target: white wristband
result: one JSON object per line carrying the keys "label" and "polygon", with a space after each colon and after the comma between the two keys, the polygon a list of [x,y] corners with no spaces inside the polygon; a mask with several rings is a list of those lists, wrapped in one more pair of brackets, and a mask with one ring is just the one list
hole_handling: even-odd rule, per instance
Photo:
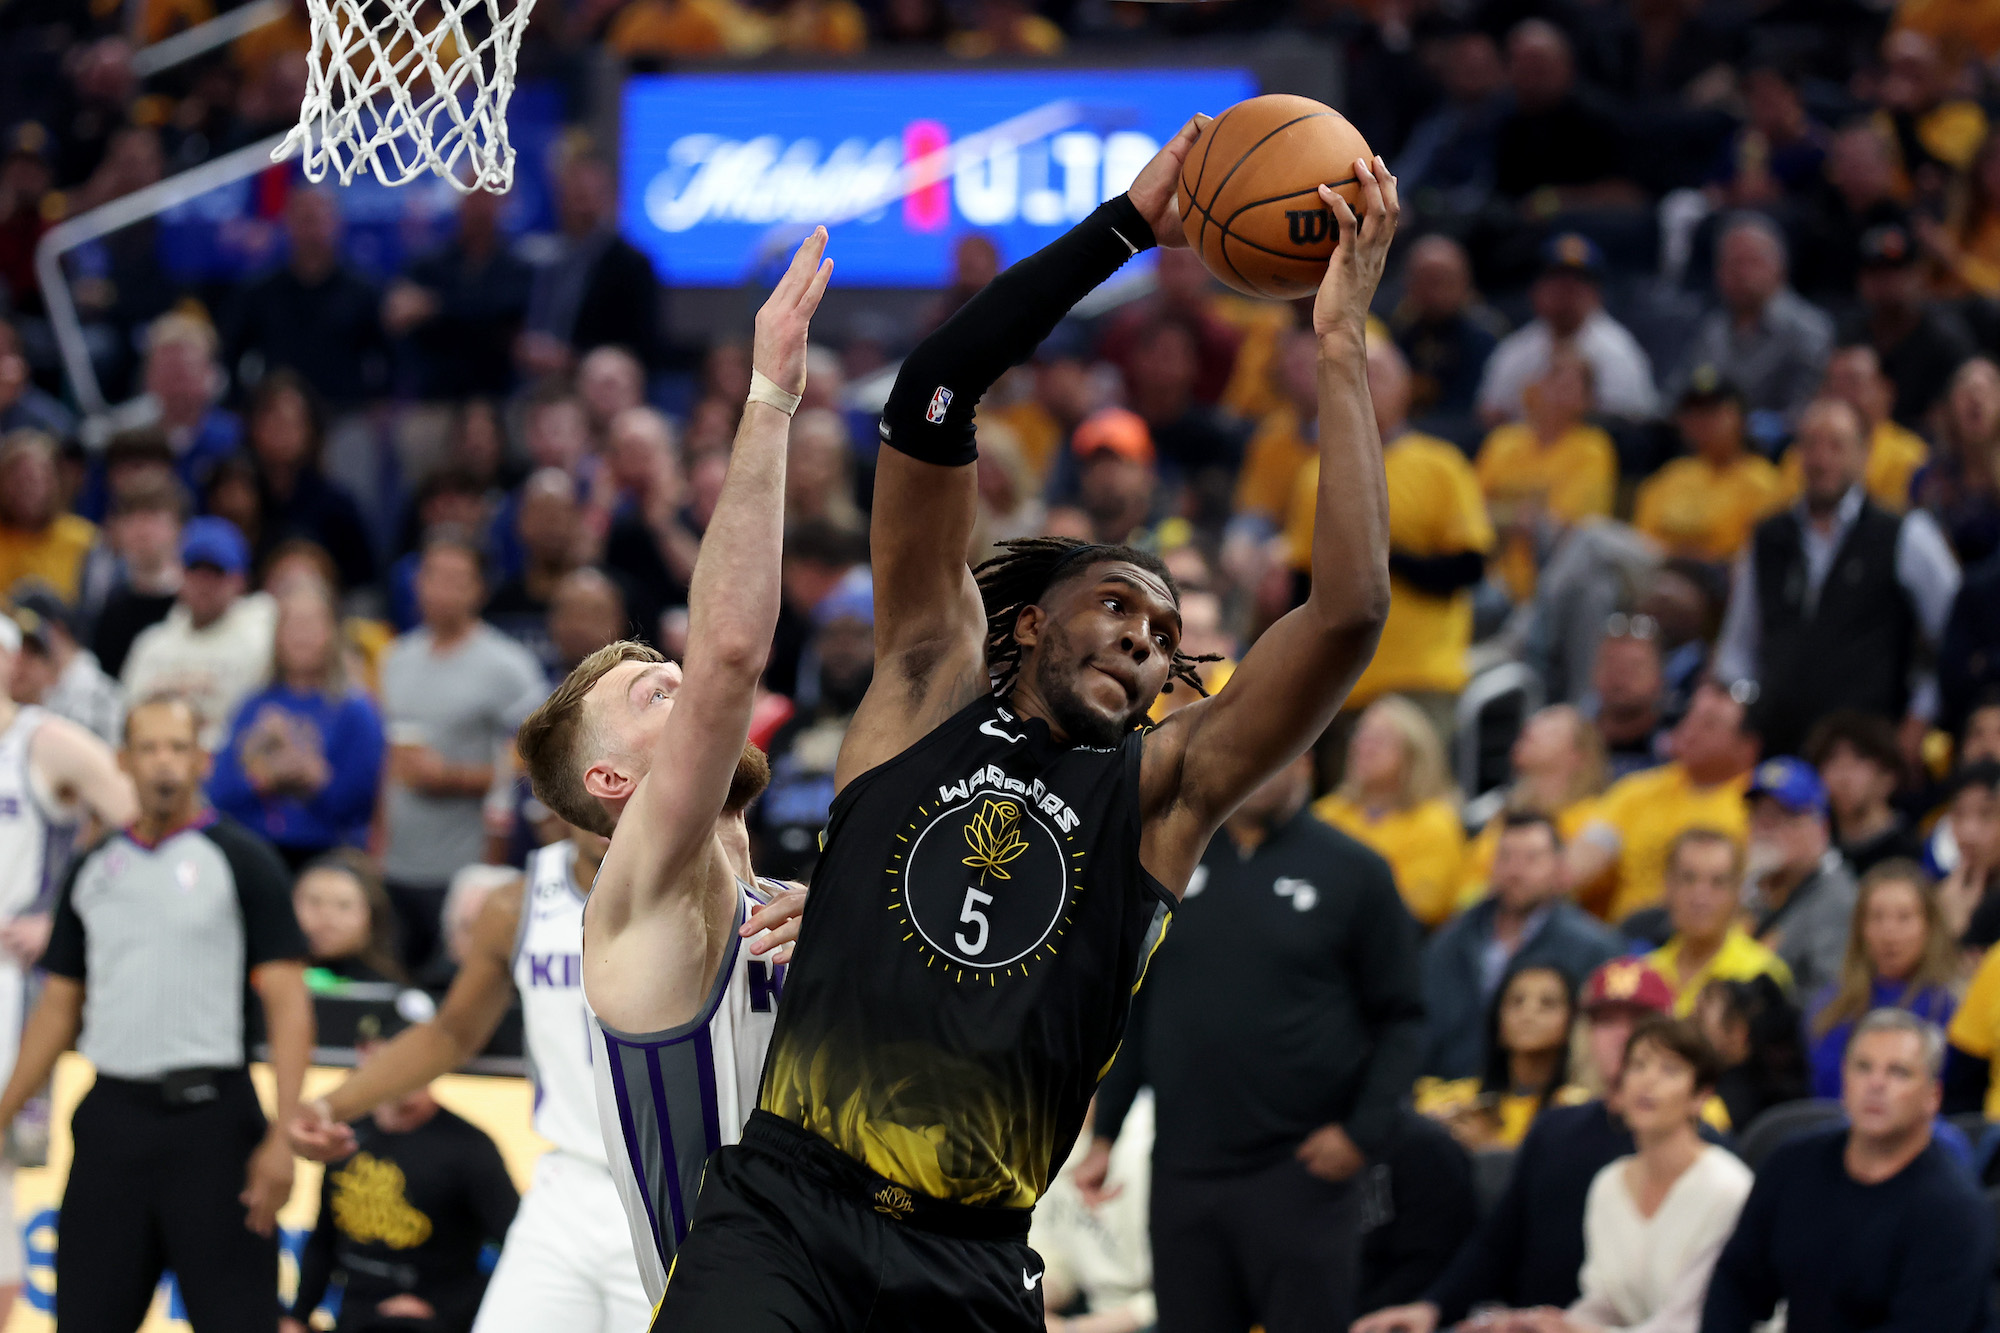
{"label": "white wristband", "polygon": [[795,414],[802,400],[801,395],[788,392],[760,371],[753,369],[747,402],[760,402],[775,408],[789,417]]}

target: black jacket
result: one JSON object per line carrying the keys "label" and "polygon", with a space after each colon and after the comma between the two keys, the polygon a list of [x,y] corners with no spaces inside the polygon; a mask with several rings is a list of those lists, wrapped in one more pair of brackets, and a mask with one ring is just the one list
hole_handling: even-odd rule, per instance
{"label": "black jacket", "polygon": [[1096,1133],[1114,1138],[1138,1086],[1151,1085],[1156,1097],[1155,1167],[1184,1173],[1235,1174],[1259,1170],[1289,1156],[1312,1131],[1337,1122],[1372,1160],[1384,1154],[1420,1059],[1423,1015],[1415,923],[1404,908],[1387,864],[1373,852],[1301,810],[1245,856],[1224,829],[1214,837],[1149,967],[1120,1056],[1099,1092]]}

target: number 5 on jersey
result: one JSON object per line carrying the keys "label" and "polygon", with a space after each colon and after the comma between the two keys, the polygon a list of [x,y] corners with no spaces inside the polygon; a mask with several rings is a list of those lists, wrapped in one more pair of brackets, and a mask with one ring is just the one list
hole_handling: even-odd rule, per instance
{"label": "number 5 on jersey", "polygon": [[983,953],[987,944],[989,927],[986,916],[977,907],[992,904],[992,896],[977,889],[968,887],[959,918],[961,922],[977,925],[976,937],[969,941],[963,932],[954,935],[954,941],[967,957],[975,957]]}

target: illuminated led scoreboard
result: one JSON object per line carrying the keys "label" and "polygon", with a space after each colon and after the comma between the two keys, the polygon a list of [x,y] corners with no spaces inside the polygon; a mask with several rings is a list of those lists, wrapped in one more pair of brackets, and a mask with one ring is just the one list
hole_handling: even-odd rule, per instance
{"label": "illuminated led scoreboard", "polygon": [[620,219],[623,234],[651,257],[663,279],[676,286],[727,287],[747,281],[781,259],[811,225],[829,222],[838,283],[861,287],[935,287],[949,276],[953,244],[969,231],[989,235],[1007,263],[1040,247],[1120,191],[1193,111],[1218,111],[1259,91],[1247,69],[1154,69],[1001,71],[669,74],[631,77],[623,92]]}

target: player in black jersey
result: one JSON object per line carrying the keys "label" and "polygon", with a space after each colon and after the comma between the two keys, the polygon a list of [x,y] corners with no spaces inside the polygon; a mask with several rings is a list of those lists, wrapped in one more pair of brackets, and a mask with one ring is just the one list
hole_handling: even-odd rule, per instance
{"label": "player in black jersey", "polygon": [[674,1330],[1040,1330],[1042,1264],[1025,1244],[1030,1209],[1075,1138],[1094,1087],[1115,1054],[1146,958],[1214,830],[1241,800],[1320,735],[1372,653],[1388,605],[1387,508],[1380,445],[1366,388],[1363,326],[1397,221],[1396,186],[1380,160],[1356,162],[1364,215],[1322,190],[1341,235],[1313,313],[1320,344],[1320,475],[1311,596],[1251,648],[1226,689],[1145,730],[1145,713],[1167,683],[1200,689],[1179,644],[1177,590],[1161,561],[1141,551],[1047,539],[1014,543],[975,575],[964,563],[975,512],[973,409],[1006,366],[1024,359],[1072,305],[1144,247],[1185,244],[1172,202],[1176,172],[1203,128],[1198,117],[1140,173],[1129,192],[995,280],[905,360],[882,419],[872,540],[878,667],[837,760],[837,794],[764,1074],[760,1103],[741,1144],[715,1154],[654,1326]]}

